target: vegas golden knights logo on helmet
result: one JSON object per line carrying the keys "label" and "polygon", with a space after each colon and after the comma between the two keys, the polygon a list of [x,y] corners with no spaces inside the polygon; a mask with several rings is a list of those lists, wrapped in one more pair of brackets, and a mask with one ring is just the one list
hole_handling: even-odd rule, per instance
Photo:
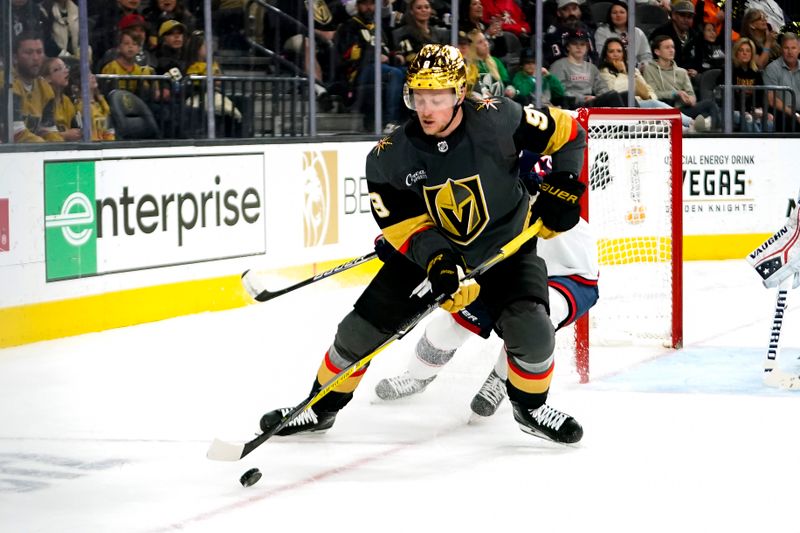
{"label": "vegas golden knights logo on helmet", "polygon": [[457,180],[449,179],[442,185],[431,187],[424,187],[424,195],[429,212],[438,226],[450,239],[459,244],[467,245],[482,232],[489,220],[486,204],[479,175]]}

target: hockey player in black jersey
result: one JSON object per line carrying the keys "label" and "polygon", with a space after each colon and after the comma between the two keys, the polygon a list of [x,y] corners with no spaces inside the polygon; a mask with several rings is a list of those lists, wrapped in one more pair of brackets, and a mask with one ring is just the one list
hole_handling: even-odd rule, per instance
{"label": "hockey player in black jersey", "polygon": [[[538,236],[548,238],[576,226],[580,213],[579,200],[585,188],[577,179],[583,163],[586,134],[570,114],[557,109],[523,107],[500,96],[478,100],[466,99],[466,67],[458,49],[449,45],[425,45],[408,68],[404,92],[405,103],[417,116],[378,143],[367,157],[366,173],[373,213],[385,239],[399,252],[388,259],[338,326],[337,333],[322,362],[311,390],[315,391],[350,364],[370,354],[406,322],[442,295],[450,296],[441,305],[449,312],[458,311],[480,295],[506,348],[508,368],[507,390],[514,416],[522,431],[557,442],[574,443],[582,438],[582,428],[574,418],[546,405],[553,369],[554,329],[548,315],[548,291],[546,263],[536,255],[536,238],[529,241],[514,254],[469,282],[462,282],[463,274],[481,263],[536,220],[544,222]],[[332,426],[339,411],[350,401],[366,368],[353,374],[276,434],[285,435],[307,431],[324,431]],[[518,155],[522,149],[552,156],[554,171],[546,177],[534,205],[518,176]],[[278,409],[262,416],[261,429],[267,432],[289,409]],[[418,288],[426,281],[431,290],[420,298]]]}

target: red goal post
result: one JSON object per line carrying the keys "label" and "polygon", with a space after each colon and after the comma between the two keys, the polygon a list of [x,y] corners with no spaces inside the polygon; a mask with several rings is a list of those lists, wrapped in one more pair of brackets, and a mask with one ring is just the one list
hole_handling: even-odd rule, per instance
{"label": "red goal post", "polygon": [[678,349],[683,343],[682,318],[682,127],[680,113],[673,109],[612,108],[583,108],[578,111],[578,120],[587,132],[587,147],[581,180],[589,186],[582,200],[583,217],[590,223],[597,238],[600,270],[598,303],[588,314],[577,321],[575,328],[575,353],[577,369],[581,383],[588,382],[591,345],[655,344]]}

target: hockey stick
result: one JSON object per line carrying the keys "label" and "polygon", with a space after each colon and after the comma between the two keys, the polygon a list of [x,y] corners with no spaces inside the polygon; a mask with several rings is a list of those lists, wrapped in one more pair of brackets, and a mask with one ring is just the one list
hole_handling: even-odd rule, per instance
{"label": "hockey stick", "polygon": [[769,343],[764,366],[764,384],[768,386],[784,389],[800,389],[800,376],[790,374],[778,368],[777,363],[777,359],[780,352],[780,338],[784,314],[787,306],[788,295],[788,291],[792,284],[792,277],[782,282],[778,288],[772,326],[770,333]]}
{"label": "hockey stick", "polygon": [[[412,317],[396,332],[392,336],[371,352],[342,370],[332,378],[318,391],[290,410],[277,425],[245,443],[231,443],[215,438],[208,449],[207,458],[212,460],[225,461],[238,461],[247,455],[286,426],[303,412],[310,408],[335,388],[368,363],[377,355],[396,340],[402,338],[415,326],[428,315],[435,310],[447,295],[441,295],[432,304]],[[465,276],[464,280],[472,279],[483,273],[496,264],[517,252],[521,246],[532,238],[538,233],[542,226],[541,219],[537,221],[506,244],[493,256],[485,261]]]}
{"label": "hockey stick", "polygon": [[241,277],[241,281],[244,287],[251,297],[260,302],[265,302],[274,298],[324,279],[374,259],[378,254],[374,251],[371,253],[355,258],[305,280],[279,290],[271,291],[261,285],[256,274],[250,270],[245,271]]}

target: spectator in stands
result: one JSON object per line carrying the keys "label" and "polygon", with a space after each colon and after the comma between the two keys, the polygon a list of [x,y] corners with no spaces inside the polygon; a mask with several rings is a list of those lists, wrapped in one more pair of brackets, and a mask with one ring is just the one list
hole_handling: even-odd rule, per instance
{"label": "spectator in stands", "polygon": [[[244,24],[246,15],[245,10],[245,0],[213,0],[212,5],[213,15],[212,13],[213,35],[219,37],[219,48],[226,50],[236,50],[240,51],[247,50],[249,46],[245,37]],[[202,23],[203,9],[203,0],[190,1],[190,11],[197,14],[197,23]],[[264,17],[264,14],[256,4],[251,9],[251,15]],[[296,33],[296,27],[292,32],[283,35],[283,40]],[[279,9],[285,8],[287,3],[283,2],[278,5]],[[306,19],[302,19],[302,23],[306,24]],[[302,2],[294,2],[298,4],[305,4]]]}
{"label": "spectator in stands", "polygon": [[481,0],[460,0],[459,9],[459,33],[465,36],[475,29],[482,31],[486,36],[489,41],[492,54],[498,57],[506,56],[507,50],[506,40],[502,38],[503,33],[501,20],[496,18],[486,25],[483,21],[484,9]]}
{"label": "spectator in stands", "polygon": [[13,104],[12,130],[14,142],[22,143],[45,142],[58,142],[64,140],[56,129],[54,114],[55,98],[52,88],[41,76],[44,59],[44,45],[40,34],[34,31],[23,31],[14,39],[12,47],[12,57],[14,69],[12,86]]}
{"label": "spectator in stands", "polygon": [[594,107],[626,107],[626,100],[616,91],[610,90],[603,80],[599,77],[599,71],[595,65],[586,61],[586,54],[590,44],[590,36],[581,32],[572,32],[566,37],[567,57],[559,59],[551,66],[550,71],[564,86],[566,96],[571,98],[572,102],[567,103],[567,107],[573,108],[585,106]]}
{"label": "spectator in stands", "polygon": [[[131,30],[135,35],[137,40],[143,43],[148,43],[148,33],[149,27],[143,16],[136,14],[125,15],[118,24],[119,33],[125,30]],[[135,63],[143,67],[147,66],[155,70],[156,62],[155,56],[143,45],[135,58]],[[117,46],[108,50],[104,55],[97,63],[98,70],[102,71],[103,67],[111,61],[115,59],[117,55]]]}
{"label": "spectator in stands", "polygon": [[[168,20],[176,20],[185,26],[187,35],[195,29],[195,18],[183,5],[182,0],[151,0],[151,6],[143,11],[143,16],[151,28],[160,28],[163,23]],[[152,49],[157,47],[158,43],[158,39],[156,35],[151,35],[148,47]]]}
{"label": "spectator in stands", "polygon": [[766,16],[760,9],[748,9],[744,14],[741,26],[741,36],[751,39],[757,48],[756,51],[755,61],[759,69],[765,69],[768,64],[781,56],[782,52],[780,44],[778,44],[778,36],[777,32],[769,27]]}
{"label": "spectator in stands", "polygon": [[677,66],[684,68],[692,79],[697,75],[696,64],[696,50],[699,37],[695,28],[701,26],[703,14],[702,9],[697,8],[688,0],[679,0],[672,5],[670,21],[652,31],[650,35],[651,44],[657,36],[669,36],[675,45],[675,56],[674,60]]}
{"label": "spectator in stands", "polygon": [[156,51],[156,74],[171,74],[174,80],[180,80],[186,68],[186,62],[185,49],[187,29],[182,23],[175,20],[171,19],[163,22],[159,28],[158,35],[158,39],[159,45]]}
{"label": "spectator in stands", "polygon": [[[200,30],[196,30],[192,32],[186,47],[185,59],[186,64],[185,75],[207,76],[207,45],[204,32]],[[222,71],[218,63],[212,59],[212,75],[222,75]]]}
{"label": "spectator in stands", "polygon": [[[609,8],[605,21],[599,25],[595,33],[595,43],[596,49],[601,50],[609,37],[618,37],[627,51],[629,47],[628,30],[628,4],[623,0],[613,0]],[[635,26],[634,31],[633,41],[635,41],[636,61],[640,69],[648,62],[652,59],[649,42],[643,31]]]}
{"label": "spectator in stands", "polygon": [[528,47],[530,44],[530,39],[531,29],[521,8],[520,3],[516,0],[481,0],[483,7],[483,23],[490,26],[499,22],[502,31],[511,33],[518,38],[523,47]]}
{"label": "spectator in stands", "polygon": [[551,65],[557,60],[568,57],[567,39],[570,34],[578,32],[589,36],[588,48],[584,59],[596,65],[598,60],[598,53],[594,46],[594,30],[582,19],[583,15],[581,7],[576,0],[557,0],[556,23],[547,29],[543,43],[543,52],[545,65]]}
{"label": "spectator in stands", "polygon": [[[512,83],[517,91],[515,99],[524,106],[535,102],[536,81],[536,64],[534,51],[530,48],[526,48],[522,50],[520,57],[520,70],[516,72],[513,78]],[[541,102],[541,106],[560,104],[565,93],[564,87],[559,80],[543,67],[541,73],[542,79]]]}
{"label": "spectator in stands", "polygon": [[47,54],[51,57],[80,57],[78,18],[78,6],[71,0],[44,0],[41,5],[48,18],[47,24],[52,42],[56,47]]}
{"label": "spectator in stands", "polygon": [[50,33],[50,26],[47,14],[42,6],[39,2],[32,0],[11,0],[11,20],[9,26],[11,29],[11,39],[15,38],[23,32],[33,32],[39,34],[45,48],[45,55],[57,55],[58,51],[58,47],[52,40]]}
{"label": "spectator in stands", "polygon": [[698,73],[702,73],[712,69],[723,69],[725,65],[725,59],[724,42],[718,38],[714,24],[704,21],[703,26],[702,38],[697,43],[694,68]]}
{"label": "spectator in stands", "polygon": [[[115,132],[111,120],[110,107],[104,96],[100,92],[96,76],[90,72],[88,86],[90,93],[90,115],[91,133],[90,138],[94,141],[108,141],[115,140]],[[80,117],[83,113],[83,106],[81,76],[80,68],[71,68],[69,78],[69,92],[77,111],[77,115],[78,127],[82,128]]]}
{"label": "spectator in stands", "polygon": [[[374,97],[375,11],[375,0],[357,0],[357,13],[338,28],[335,39],[338,54],[341,59],[350,98],[360,110],[371,110]],[[405,61],[403,55],[390,53],[384,34],[381,49],[381,78],[384,84],[383,101],[383,121],[385,133],[391,133],[404,121],[405,117],[402,107],[403,99],[403,86],[405,79],[405,69],[401,68]]]}
{"label": "spectator in stands", "polygon": [[[142,43],[140,39],[140,34],[130,28],[120,31],[116,57],[104,66],[101,72],[103,74],[136,76],[143,75],[151,75],[155,73],[151,67],[138,65],[135,60],[137,55],[141,52]],[[119,80],[115,86],[116,88],[128,90],[139,95],[147,99],[150,85],[148,81],[143,81],[141,85],[135,80]]]}
{"label": "spectator in stands", "polygon": [[[242,115],[233,100],[223,93],[225,89],[221,80],[214,80],[214,101],[216,137],[241,137],[243,129]],[[181,127],[180,131],[176,129],[173,133],[180,136],[189,137],[201,136],[205,133],[206,117],[205,119],[206,85],[199,81],[193,81],[190,86],[187,93],[183,95],[191,111],[196,113],[193,118],[187,121],[188,116],[183,116],[183,124],[174,124],[175,128]],[[206,48],[207,44],[204,32],[196,29],[191,35],[186,47],[186,75],[207,76]],[[223,74],[219,65],[212,58],[212,75],[217,76]],[[169,131],[170,124],[166,124],[165,130]]]}
{"label": "spectator in stands", "polygon": [[782,56],[770,63],[764,71],[763,80],[765,85],[773,85],[789,87],[794,96],[795,108],[781,96],[772,91],[768,91],[768,99],[770,106],[774,109],[776,131],[797,131],[800,118],[797,107],[800,103],[800,68],[797,63],[800,52],[797,35],[789,32],[783,34],[781,41]]}
{"label": "spectator in stands", "polygon": [[757,9],[765,15],[767,26],[771,32],[779,33],[788,26],[791,26],[792,18],[787,17],[783,7],[778,4],[783,3],[790,5],[794,4],[795,9],[797,9],[797,0],[732,0],[732,8],[733,24],[734,28],[743,31],[745,26],[744,20],[747,11],[751,9]]}
{"label": "spectator in stands", "polygon": [[484,90],[484,95],[500,96],[502,95],[512,98],[516,95],[516,90],[512,84],[507,69],[502,61],[490,54],[489,45],[488,41],[483,33],[478,30],[473,30],[468,36],[471,42],[471,48],[477,63],[479,80]]}
{"label": "spectator in stands", "polygon": [[457,41],[459,50],[464,60],[466,69],[466,88],[468,94],[475,93],[479,98],[482,93],[482,88],[479,81],[479,77],[477,63],[471,41],[467,33],[459,32]]}
{"label": "spectator in stands", "polygon": [[705,100],[698,102],[690,79],[687,71],[677,65],[674,59],[676,53],[674,44],[671,37],[662,34],[653,40],[652,49],[655,59],[647,67],[644,72],[644,78],[654,91],[658,99],[673,105],[690,117],[695,119],[694,126],[697,131],[706,131],[720,126],[720,114],[718,106],[711,100]]}
{"label": "spectator in stands", "polygon": [[[734,124],[739,131],[748,132],[774,131],[774,123],[772,115],[768,113],[766,128],[762,128],[762,119],[765,110],[758,105],[763,95],[759,92],[744,89],[738,89],[733,93]],[[755,55],[756,45],[749,38],[743,37],[734,43],[732,53],[732,81],[732,85],[757,87],[764,85],[763,76],[755,61]],[[722,72],[716,84],[724,84],[724,77]]]}
{"label": "spectator in stands", "polygon": [[394,39],[398,52],[404,56],[406,64],[410,63],[424,44],[448,44],[450,40],[450,32],[444,28],[430,25],[431,11],[430,3],[426,0],[410,0],[404,16],[404,25],[394,31]]}
{"label": "spectator in stands", "polygon": [[[108,0],[105,2],[96,2],[95,25],[90,34],[90,38],[91,44],[95,58],[102,58],[108,50],[115,47],[118,41],[118,31],[119,25],[125,15],[139,14],[141,0]],[[145,47],[147,43],[143,42],[141,46]]]}
{"label": "spectator in stands", "polygon": [[449,29],[451,26],[451,0],[429,0],[431,8],[431,16],[429,24],[432,26],[440,27]]}
{"label": "spectator in stands", "polygon": [[44,61],[42,69],[42,76],[50,85],[54,94],[54,122],[64,141],[81,141],[82,134],[77,119],[77,111],[69,94],[69,78],[70,68],[61,58],[49,58]]}
{"label": "spectator in stands", "polygon": [[[715,34],[719,36],[724,34],[723,30],[725,13],[724,8],[719,5],[716,0],[692,0],[693,5],[694,3],[696,10],[699,6],[702,10],[702,24],[710,23],[714,26]],[[739,39],[739,35],[735,30],[732,33],[732,41]],[[695,19],[695,25],[701,28],[699,19]],[[702,6],[697,5],[702,2]]]}
{"label": "spectator in stands", "polygon": [[[609,88],[627,96],[629,79],[627,68],[627,53],[620,38],[610,37],[606,41],[601,52],[600,77]],[[643,108],[673,108],[670,104],[659,100],[654,90],[646,81],[637,67],[634,73],[634,84],[635,98],[637,106]],[[689,128],[693,121],[690,117],[682,114],[682,123],[685,128]]]}
{"label": "spectator in stands", "polygon": [[314,62],[314,69],[316,80],[321,83],[331,81],[335,73],[333,66],[336,60],[333,41],[337,27],[348,18],[343,4],[338,0],[315,0],[311,2],[299,2],[295,0],[277,0],[274,5],[297,23],[281,18],[276,23],[272,22],[273,17],[267,15],[265,28],[266,44],[267,49],[274,49],[273,39],[277,39],[286,57],[306,71],[311,59],[308,49],[308,39],[304,29],[308,19],[306,4],[312,4],[316,47]]}

